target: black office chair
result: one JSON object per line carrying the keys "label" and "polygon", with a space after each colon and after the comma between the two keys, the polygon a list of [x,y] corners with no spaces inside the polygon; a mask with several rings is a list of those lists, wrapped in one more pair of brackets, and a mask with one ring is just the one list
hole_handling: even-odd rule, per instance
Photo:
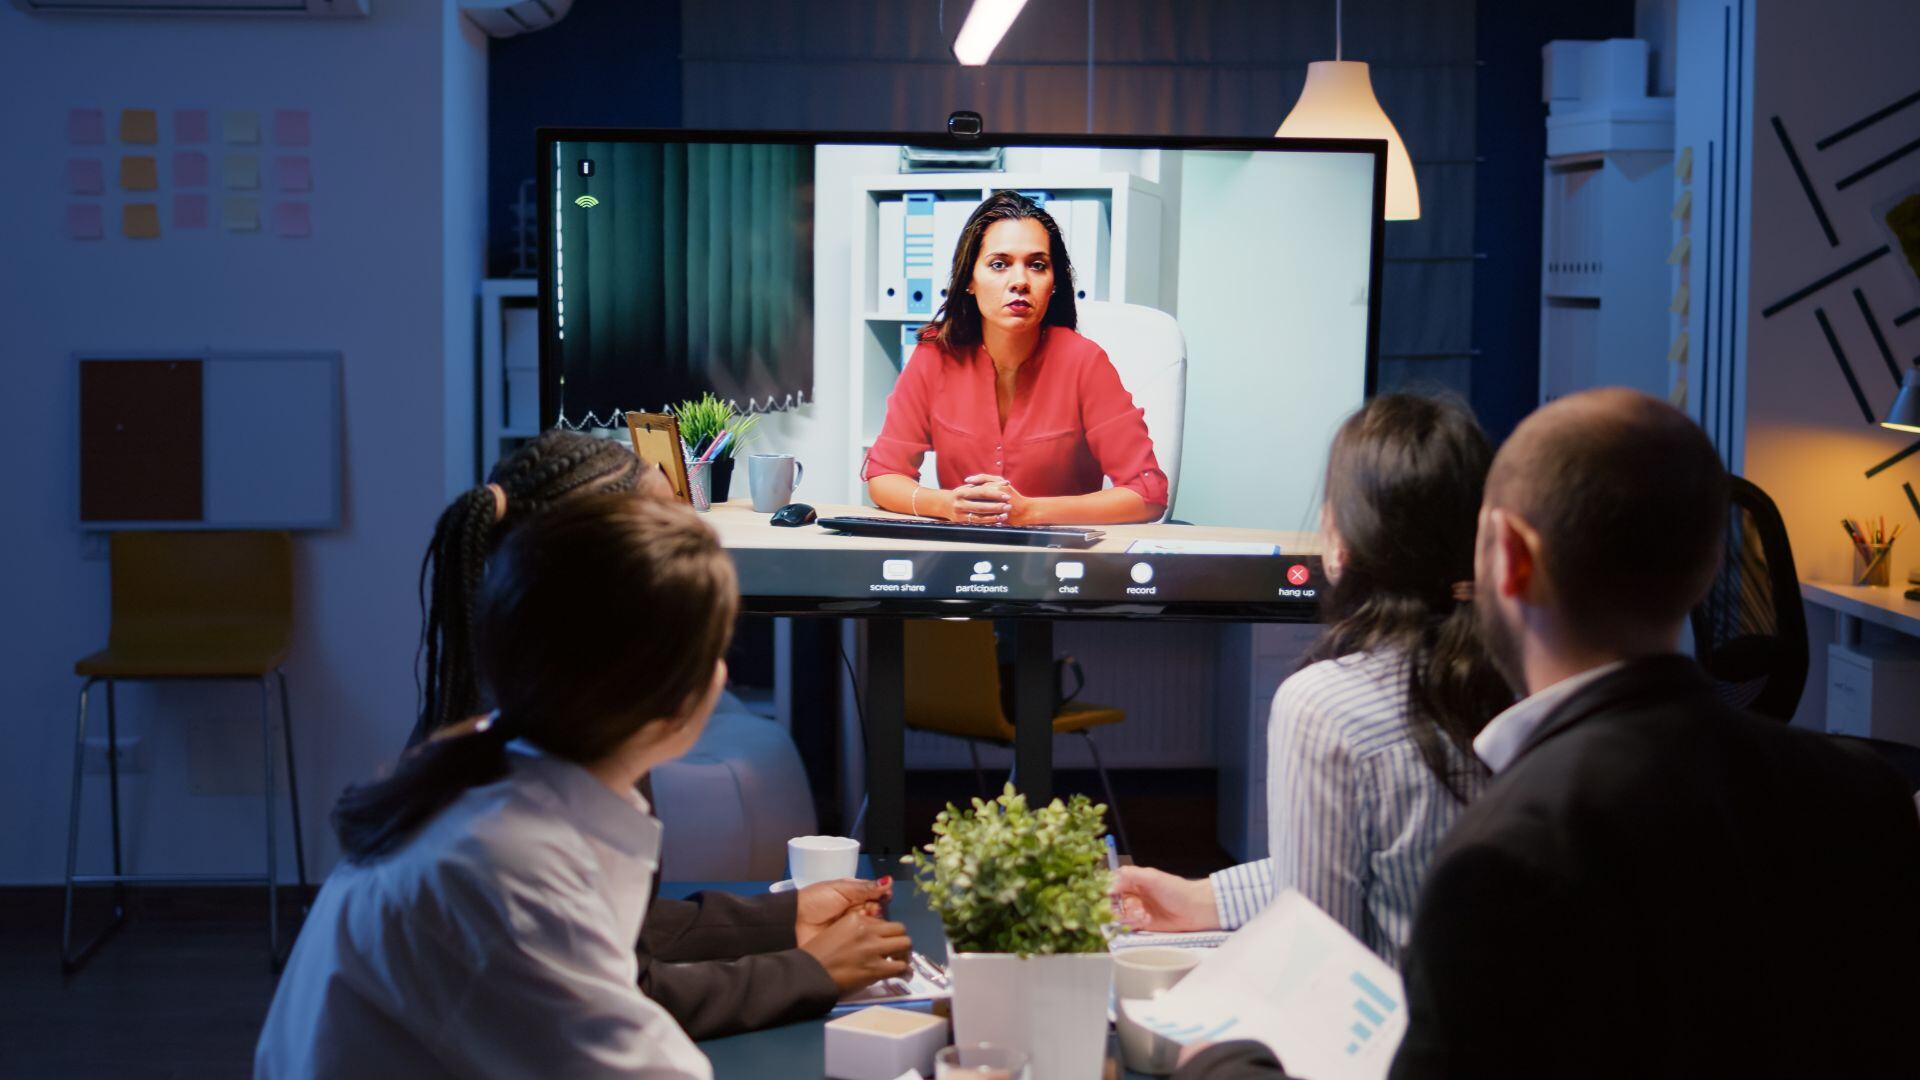
{"label": "black office chair", "polygon": [[1809,664],[1808,634],[1794,561],[1784,523],[1773,501],[1758,487],[1742,477],[1732,477],[1732,512],[1728,521],[1724,562],[1705,598],[1691,613],[1696,659],[1717,683],[1722,699],[1734,707],[1785,722],[1791,721],[1805,688]]}
{"label": "black office chair", "polygon": [[[1691,613],[1696,659],[1716,683],[1722,699],[1738,709],[1790,723],[1804,691],[1809,667],[1809,644],[1804,609],[1789,539],[1777,507],[1766,493],[1745,478],[1733,477],[1724,562],[1705,598]],[[1842,743],[1869,751],[1894,768],[1915,792],[1920,792],[1920,748],[1878,739],[1835,736]]]}

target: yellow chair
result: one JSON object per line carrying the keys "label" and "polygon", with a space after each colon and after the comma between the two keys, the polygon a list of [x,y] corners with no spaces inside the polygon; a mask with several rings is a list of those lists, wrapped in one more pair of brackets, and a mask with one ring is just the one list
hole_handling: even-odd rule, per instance
{"label": "yellow chair", "polygon": [[[298,877],[303,899],[307,891],[287,685],[281,666],[289,649],[292,619],[291,541],[285,532],[115,532],[111,542],[111,618],[108,647],[77,662],[74,671],[83,678],[76,729],[62,935],[62,968],[72,972],[125,921],[124,886],[131,883],[266,884],[268,893],[270,959],[276,970],[284,958],[279,948],[273,742],[269,680],[278,681]],[[267,868],[264,876],[129,874],[122,871],[115,690],[117,682],[159,680],[249,681],[259,683],[264,751]],[[89,692],[97,682],[105,685],[107,701],[107,744],[113,873],[77,874],[77,862]],[[72,946],[75,885],[113,885],[113,921],[77,951]]]}
{"label": "yellow chair", "polygon": [[[988,621],[909,620],[904,623],[906,727],[966,740],[977,779],[982,777],[977,745],[982,742],[1011,747],[1016,730],[1007,717],[992,623]],[[1123,820],[1107,773],[1092,735],[1092,729],[1124,721],[1126,712],[1114,707],[1069,701],[1059,707],[1052,719],[1053,734],[1077,734],[1085,739],[1104,790],[1122,850],[1130,851]]]}

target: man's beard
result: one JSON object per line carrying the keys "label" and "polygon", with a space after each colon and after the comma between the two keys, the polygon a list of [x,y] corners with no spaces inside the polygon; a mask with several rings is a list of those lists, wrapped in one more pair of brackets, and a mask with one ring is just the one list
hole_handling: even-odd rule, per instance
{"label": "man's beard", "polygon": [[1485,651],[1517,698],[1525,698],[1529,692],[1522,663],[1518,634],[1501,619],[1490,589],[1476,588],[1474,601],[1476,630]]}

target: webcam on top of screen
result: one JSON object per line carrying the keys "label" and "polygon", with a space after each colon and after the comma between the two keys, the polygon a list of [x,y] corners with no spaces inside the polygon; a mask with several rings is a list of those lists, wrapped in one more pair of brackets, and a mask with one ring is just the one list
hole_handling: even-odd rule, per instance
{"label": "webcam on top of screen", "polygon": [[976,138],[981,135],[984,129],[984,123],[980,114],[972,111],[962,110],[951,113],[947,121],[948,134],[958,138]]}

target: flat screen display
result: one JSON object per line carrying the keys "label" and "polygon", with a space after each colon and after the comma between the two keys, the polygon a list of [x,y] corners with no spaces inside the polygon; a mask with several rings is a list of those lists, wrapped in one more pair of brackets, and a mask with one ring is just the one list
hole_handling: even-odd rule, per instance
{"label": "flat screen display", "polygon": [[1318,536],[1322,474],[1333,431],[1372,392],[1376,369],[1384,143],[1359,140],[1201,140],[1030,136],[972,139],[894,135],[553,129],[542,130],[541,421],[623,439],[626,413],[683,413],[682,403],[711,394],[756,421],[691,477],[711,498],[706,518],[734,555],[748,608],[776,612],[1266,618],[1311,618],[1323,585]]}

